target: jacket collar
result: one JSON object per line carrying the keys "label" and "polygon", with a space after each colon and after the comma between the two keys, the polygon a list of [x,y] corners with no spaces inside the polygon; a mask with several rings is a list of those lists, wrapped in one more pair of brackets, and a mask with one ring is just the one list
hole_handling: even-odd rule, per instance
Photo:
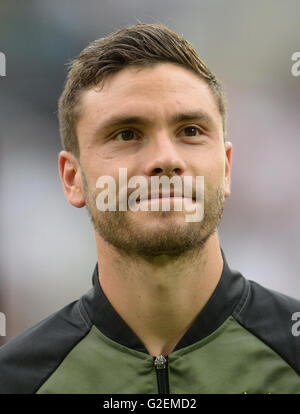
{"label": "jacket collar", "polygon": [[[191,326],[174,348],[173,352],[187,346],[199,341],[209,335],[220,326],[224,323],[238,305],[245,291],[247,281],[240,273],[230,269],[227,263],[223,250],[221,249],[223,260],[223,268],[221,277],[213,293],[202,310],[196,318]],[[85,295],[81,299],[91,321],[104,335],[117,342],[132,349],[149,354],[147,350],[141,341],[121,317],[114,309],[106,297],[99,282],[98,275],[98,263],[97,263],[92,276],[93,288]]]}

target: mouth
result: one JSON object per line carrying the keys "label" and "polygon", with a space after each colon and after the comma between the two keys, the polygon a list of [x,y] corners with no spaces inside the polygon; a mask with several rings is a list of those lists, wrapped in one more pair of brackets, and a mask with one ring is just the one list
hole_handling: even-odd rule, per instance
{"label": "mouth", "polygon": [[160,199],[165,198],[176,199],[180,198],[182,199],[186,198],[191,199],[194,201],[196,201],[196,197],[187,197],[183,195],[180,193],[175,193],[172,191],[169,193],[163,193],[161,192],[158,194],[149,194],[148,197],[138,197],[136,201],[139,202],[144,201],[148,201]]}

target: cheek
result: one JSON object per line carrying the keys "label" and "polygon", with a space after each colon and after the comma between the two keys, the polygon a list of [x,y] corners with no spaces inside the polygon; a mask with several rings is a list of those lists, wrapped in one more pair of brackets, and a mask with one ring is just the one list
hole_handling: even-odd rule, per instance
{"label": "cheek", "polygon": [[198,176],[204,176],[204,179],[209,181],[214,183],[214,181],[219,182],[223,180],[225,176],[225,165],[224,154],[217,152],[219,153],[209,154],[200,159],[198,158],[194,163],[195,167],[194,174]]}
{"label": "cheek", "polygon": [[84,171],[89,183],[89,185],[95,187],[97,179],[102,176],[106,175],[114,177],[115,173],[115,169],[111,161],[107,159],[103,159],[102,155],[96,151],[89,151],[85,150],[81,155],[80,160],[81,158],[81,165]]}

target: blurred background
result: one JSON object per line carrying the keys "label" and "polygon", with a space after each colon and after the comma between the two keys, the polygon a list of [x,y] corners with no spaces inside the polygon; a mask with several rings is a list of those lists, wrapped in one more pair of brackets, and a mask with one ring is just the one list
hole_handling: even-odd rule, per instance
{"label": "blurred background", "polygon": [[300,77],[291,76],[292,54],[300,49],[300,2],[296,0],[185,0],[54,0],[50,2],[45,0],[1,0],[0,5],[0,51],[6,54],[6,77],[0,77],[0,243],[0,311],[6,316],[6,336],[0,337],[0,344],[4,343],[70,302],[76,300],[91,287],[91,276],[97,260],[93,230],[86,209],[73,208],[65,199],[58,172],[57,159],[61,147],[57,119],[57,100],[62,90],[66,74],[66,63],[77,55],[90,42],[122,27],[142,21],[148,23],[164,23],[190,41],[210,68],[224,85],[229,104],[228,127],[228,140],[233,143],[232,178],[232,194],[226,202],[224,215],[219,230],[221,244],[231,268],[239,270],[246,277],[270,288],[300,299],[300,265],[299,238],[300,200],[299,187],[300,165]]}

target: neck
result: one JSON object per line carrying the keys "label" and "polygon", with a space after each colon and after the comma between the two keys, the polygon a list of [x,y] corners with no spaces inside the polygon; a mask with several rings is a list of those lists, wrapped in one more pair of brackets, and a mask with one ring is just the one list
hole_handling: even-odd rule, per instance
{"label": "neck", "polygon": [[207,240],[201,250],[190,251],[178,257],[172,257],[163,255],[147,260],[141,257],[127,256],[102,239],[96,232],[95,234],[98,254],[99,280],[104,293],[115,310],[140,339],[151,355],[168,355],[174,348],[206,304],[216,287],[221,277],[223,262],[217,232],[214,232]]}

